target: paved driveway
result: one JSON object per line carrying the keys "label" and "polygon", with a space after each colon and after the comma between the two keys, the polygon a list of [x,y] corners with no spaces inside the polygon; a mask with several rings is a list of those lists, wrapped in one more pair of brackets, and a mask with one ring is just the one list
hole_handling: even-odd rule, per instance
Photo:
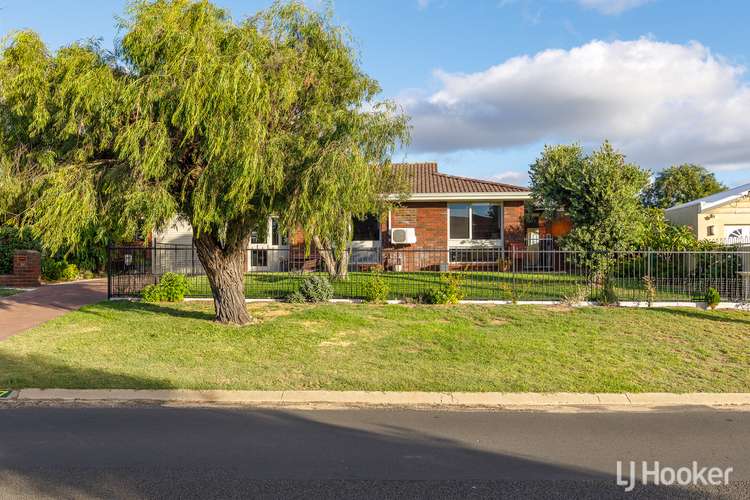
{"label": "paved driveway", "polygon": [[0,341],[13,335],[88,304],[106,300],[107,296],[107,284],[106,279],[99,279],[43,286],[33,290],[0,299]]}

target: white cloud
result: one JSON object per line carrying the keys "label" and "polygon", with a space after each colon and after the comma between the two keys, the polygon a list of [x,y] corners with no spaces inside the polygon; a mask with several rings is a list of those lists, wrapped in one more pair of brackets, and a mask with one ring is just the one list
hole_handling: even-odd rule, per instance
{"label": "white cloud", "polygon": [[513,171],[509,170],[493,175],[490,180],[493,180],[498,182],[514,184],[525,184],[528,180],[528,172]]}
{"label": "white cloud", "polygon": [[654,0],[577,0],[579,4],[584,7],[596,10],[601,13],[607,15],[615,15],[634,8],[639,7]]}
{"label": "white cloud", "polygon": [[417,2],[418,8],[422,10],[425,9],[429,6],[430,0],[417,0]]}
{"label": "white cloud", "polygon": [[435,71],[440,88],[432,94],[410,92],[399,99],[412,117],[413,133],[413,151],[444,152],[478,149],[485,150],[516,147],[537,143],[580,142],[592,146],[608,138],[635,161],[652,168],[683,161],[720,165],[746,163],[750,154],[750,86],[742,80],[743,68],[714,55],[698,42],[685,45],[657,42],[646,38],[633,41],[593,42],[568,50],[547,50],[531,56],[515,57],[481,72],[464,74]]}

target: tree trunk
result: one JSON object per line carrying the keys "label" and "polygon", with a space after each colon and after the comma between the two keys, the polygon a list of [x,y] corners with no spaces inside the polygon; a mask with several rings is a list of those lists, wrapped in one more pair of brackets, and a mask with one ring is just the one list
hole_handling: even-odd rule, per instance
{"label": "tree trunk", "polygon": [[345,280],[347,277],[349,255],[348,251],[338,252],[331,248],[331,245],[325,245],[319,237],[315,236],[313,239],[317,250],[320,254],[325,264],[331,280]]}
{"label": "tree trunk", "polygon": [[213,296],[217,321],[222,323],[242,325],[249,323],[251,318],[246,308],[244,292],[244,254],[247,246],[244,239],[236,244],[224,249],[212,235],[202,234],[194,239],[198,256],[206,272]]}

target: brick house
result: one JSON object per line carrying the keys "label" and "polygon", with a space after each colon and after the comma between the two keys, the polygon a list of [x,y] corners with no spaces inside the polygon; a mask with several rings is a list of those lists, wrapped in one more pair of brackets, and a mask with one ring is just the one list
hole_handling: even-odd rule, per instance
{"label": "brick house", "polygon": [[[510,247],[523,247],[525,238],[539,238],[539,229],[524,227],[524,204],[531,196],[527,188],[492,181],[441,174],[436,163],[394,164],[395,168],[403,169],[410,183],[410,198],[380,217],[373,215],[361,220],[353,221],[353,235],[351,265],[354,269],[367,268],[379,263],[390,269],[415,270],[443,270],[498,261]],[[301,235],[295,234],[288,237],[280,232],[275,220],[270,218],[266,229],[253,233],[247,259],[248,270],[282,270],[319,267],[320,263],[315,252],[306,255]],[[154,244],[159,245],[169,244],[192,245],[192,230],[188,224],[176,222],[169,230],[154,236]]]}

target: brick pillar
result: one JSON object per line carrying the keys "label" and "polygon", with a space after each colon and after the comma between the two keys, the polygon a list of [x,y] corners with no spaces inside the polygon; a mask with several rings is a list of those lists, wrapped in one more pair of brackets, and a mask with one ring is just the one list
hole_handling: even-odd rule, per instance
{"label": "brick pillar", "polygon": [[41,255],[38,251],[30,250],[17,250],[14,252],[13,265],[13,274],[4,275],[0,275],[0,285],[12,287],[35,287],[41,285]]}

